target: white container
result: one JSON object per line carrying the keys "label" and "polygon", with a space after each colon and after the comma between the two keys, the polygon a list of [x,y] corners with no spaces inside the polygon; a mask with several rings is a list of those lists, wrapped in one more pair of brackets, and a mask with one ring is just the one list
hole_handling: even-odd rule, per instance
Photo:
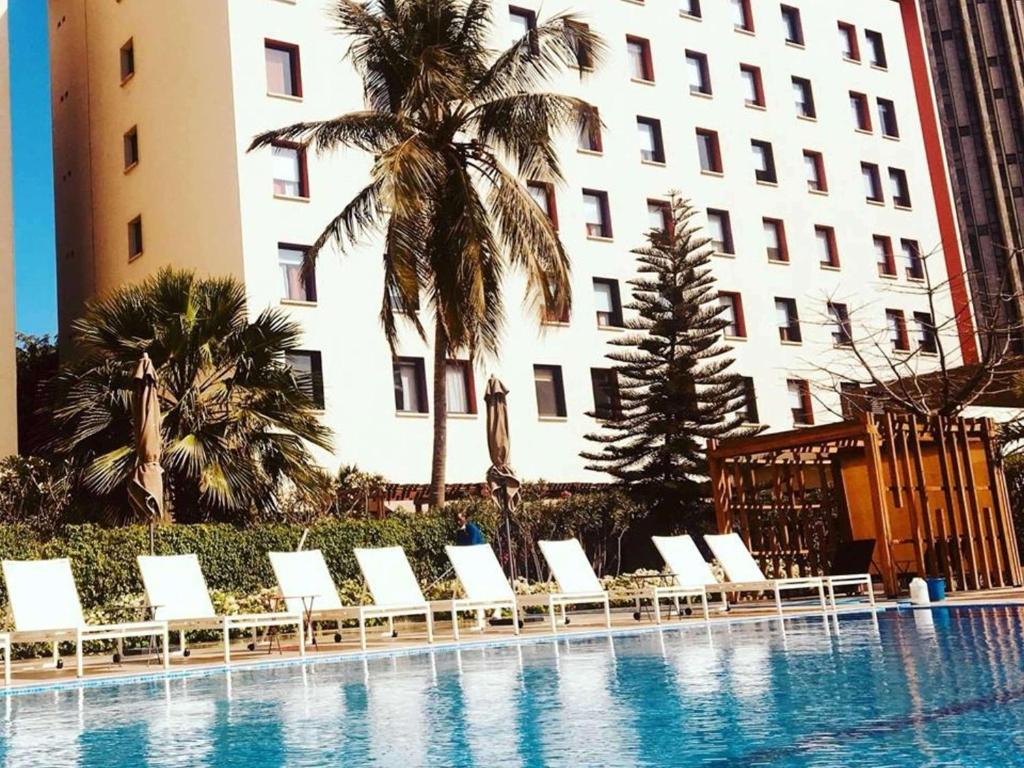
{"label": "white container", "polygon": [[922,606],[930,605],[930,600],[927,585],[923,578],[917,577],[912,580],[910,584],[910,604]]}

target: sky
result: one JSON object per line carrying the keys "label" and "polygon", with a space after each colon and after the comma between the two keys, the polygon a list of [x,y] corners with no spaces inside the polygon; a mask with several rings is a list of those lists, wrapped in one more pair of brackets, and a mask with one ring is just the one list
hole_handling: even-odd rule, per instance
{"label": "sky", "polygon": [[53,334],[56,330],[56,299],[49,73],[46,9],[45,0],[10,0],[8,16],[10,48],[10,74],[13,159],[16,322],[18,331],[34,334]]}

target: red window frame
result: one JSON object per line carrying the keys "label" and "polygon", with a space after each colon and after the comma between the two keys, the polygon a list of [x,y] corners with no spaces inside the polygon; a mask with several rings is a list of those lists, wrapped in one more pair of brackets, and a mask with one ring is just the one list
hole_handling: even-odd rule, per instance
{"label": "red window frame", "polygon": [[855,104],[857,120],[857,130],[870,133],[874,131],[870,112],[869,101],[867,95],[863,93],[854,91],[849,92],[850,101]]}
{"label": "red window frame", "polygon": [[592,107],[582,119],[586,122],[583,127],[586,131],[591,147],[579,147],[585,151],[599,153],[603,153],[603,141],[599,111],[597,107]]}
{"label": "red window frame", "polygon": [[298,197],[302,199],[309,199],[310,195],[307,156],[305,148],[295,142],[281,141],[273,141],[271,146],[276,147],[293,149],[297,151],[297,159],[299,167],[299,193]]}
{"label": "red window frame", "polygon": [[[773,258],[769,255],[769,261],[779,263],[789,263],[790,260],[788,248],[788,244],[784,220],[771,217],[762,217],[763,225],[769,225],[773,227],[775,231],[778,243],[778,249],[779,253],[777,258]],[[768,247],[766,243],[766,252]]]}
{"label": "red window frame", "polygon": [[877,263],[879,276],[886,277],[897,277],[897,273],[891,237],[879,235],[873,235],[873,242],[876,246],[880,244],[883,246],[884,257],[885,261]]}
{"label": "red window frame", "polygon": [[905,238],[901,239],[901,247],[906,254],[909,245],[914,255],[909,259],[913,264],[905,266],[905,274],[908,280],[917,281],[924,281],[925,277],[923,259],[918,241]]}
{"label": "red window frame", "polygon": [[847,57],[844,52],[844,59],[855,62],[861,62],[861,57],[859,39],[856,25],[840,20],[838,23],[838,28],[847,35],[850,47],[851,55]]}
{"label": "red window frame", "polygon": [[298,45],[284,41],[269,38],[265,38],[264,44],[266,49],[270,49],[287,53],[289,55],[293,93],[277,94],[274,95],[292,96],[298,98],[303,96],[301,71],[300,50]]}
{"label": "red window frame", "polygon": [[912,202],[909,185],[909,180],[906,171],[902,169],[890,167],[888,171],[891,183],[898,188],[899,194],[893,194],[893,204],[898,207],[903,208],[912,208]]}
{"label": "red window frame", "polygon": [[776,297],[775,300],[776,309],[780,303],[785,304],[787,317],[787,326],[777,326],[781,342],[802,343],[802,335],[796,299],[781,297]]}
{"label": "red window frame", "polygon": [[736,330],[736,334],[724,334],[729,338],[734,338],[743,339],[747,338],[747,332],[743,307],[742,297],[739,292],[729,291],[720,291],[718,295],[720,299],[727,299],[730,303],[733,311],[734,323]]}
{"label": "red window frame", "polygon": [[710,74],[709,60],[707,54],[693,50],[687,49],[685,52],[685,59],[692,59],[698,63],[700,69],[702,86],[695,86],[691,82],[689,85],[690,93],[708,96],[713,95],[713,89]]}
{"label": "red window frame", "polygon": [[816,237],[820,233],[825,234],[828,251],[828,261],[821,260],[820,265],[824,267],[839,269],[840,265],[840,261],[835,230],[834,227],[823,225],[815,225],[814,229]]}
{"label": "red window frame", "polygon": [[641,50],[641,55],[642,77],[638,78],[631,72],[631,78],[645,82],[655,82],[655,77],[652,54],[651,45],[648,39],[633,35],[626,35],[627,50],[630,45],[639,45]]}
{"label": "red window frame", "polygon": [[[466,389],[468,410],[464,413],[470,415],[474,415],[478,413],[474,372],[472,363],[468,360],[452,359],[446,359],[446,366],[456,366],[461,369]],[[446,411],[451,412],[447,407],[446,402]]]}
{"label": "red window frame", "polygon": [[795,86],[799,86],[803,97],[803,106],[798,113],[798,117],[810,120],[817,119],[816,107],[813,89],[813,85],[810,79],[798,76],[791,76],[791,81]]}
{"label": "red window frame", "polygon": [[740,0],[740,10],[743,21],[740,23],[734,23],[734,28],[739,31],[751,33],[755,33],[755,24],[751,4],[751,0]]}
{"label": "red window frame", "polygon": [[529,38],[530,53],[534,55],[539,54],[539,48],[538,41],[536,37],[537,21],[537,13],[531,9],[513,5],[509,5],[509,17],[515,16],[526,20]]}
{"label": "red window frame", "polygon": [[766,105],[766,101],[761,68],[754,65],[740,63],[739,67],[742,73],[750,73],[753,77],[755,96],[756,100],[752,102],[748,99],[745,99],[747,106],[764,108]]}
{"label": "red window frame", "polygon": [[801,379],[787,379],[787,389],[792,389],[792,385],[796,385],[798,389],[801,402],[801,407],[799,411],[796,409],[791,409],[794,425],[807,426],[814,424],[813,404],[811,399],[809,383],[805,380]]}
{"label": "red window frame", "polygon": [[816,180],[808,179],[808,185],[809,191],[816,192],[827,193],[829,188],[823,155],[821,152],[810,150],[804,150],[803,154],[805,158],[813,160],[816,171]]}
{"label": "red window frame", "polygon": [[[850,346],[852,343],[852,326],[849,314],[848,307],[845,303],[839,303],[828,301],[827,306],[829,320],[837,326],[836,330],[832,330],[833,342],[836,346]],[[835,309],[835,314],[831,311]]]}
{"label": "red window frame", "polygon": [[[780,9],[786,29],[786,43],[794,45],[801,46],[805,46],[805,40],[800,9],[796,7],[784,4],[780,4]],[[792,21],[794,37],[789,38],[789,26]]]}
{"label": "red window frame", "polygon": [[909,336],[906,321],[905,313],[899,309],[886,309],[886,318],[887,332],[890,332],[890,323],[895,320],[896,330],[896,339],[890,338],[894,350],[901,352],[910,352],[910,347]]}
{"label": "red window frame", "polygon": [[[709,139],[709,159],[711,163],[711,167],[707,169],[701,167],[702,172],[722,174],[724,172],[718,132],[713,130],[698,127],[694,130],[698,140],[705,139]],[[700,152],[698,146],[698,158],[700,161]]]}
{"label": "red window frame", "polygon": [[654,207],[658,208],[663,222],[663,230],[666,235],[671,236],[674,230],[674,221],[672,213],[672,207],[670,202],[662,200],[648,199],[647,204],[649,208]]}
{"label": "red window frame", "polygon": [[558,232],[559,224],[555,189],[553,184],[549,182],[529,181],[525,185],[530,189],[542,190],[545,196],[548,209],[548,216],[554,230]]}

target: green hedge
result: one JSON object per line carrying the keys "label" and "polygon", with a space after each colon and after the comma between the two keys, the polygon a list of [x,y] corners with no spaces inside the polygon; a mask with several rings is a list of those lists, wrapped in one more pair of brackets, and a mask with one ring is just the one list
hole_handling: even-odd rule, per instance
{"label": "green hedge", "polygon": [[[86,609],[108,605],[143,591],[136,561],[137,555],[150,553],[150,528],[143,526],[105,528],[89,525],[63,527],[56,537],[43,542],[26,526],[0,525],[0,559],[70,558],[83,605]],[[154,547],[155,554],[197,554],[210,589],[247,595],[276,584],[266,552],[295,550],[304,528],[297,525],[271,525],[242,528],[222,524],[161,526],[155,530]],[[335,582],[359,577],[353,549],[360,546],[402,545],[420,578],[429,582],[440,577],[448,567],[443,547],[454,539],[454,528],[451,515],[439,516],[397,516],[382,520],[327,520],[310,526],[305,549],[321,548]],[[0,601],[7,604],[6,586],[0,587]]]}

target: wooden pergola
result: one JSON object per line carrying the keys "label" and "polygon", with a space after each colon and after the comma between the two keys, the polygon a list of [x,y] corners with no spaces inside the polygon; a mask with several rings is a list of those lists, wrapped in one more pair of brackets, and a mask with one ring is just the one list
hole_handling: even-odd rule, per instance
{"label": "wooden pergola", "polygon": [[874,565],[890,597],[898,594],[902,583],[914,575],[944,577],[950,590],[983,589],[1022,585],[1022,573],[1001,460],[995,442],[995,427],[990,419],[922,419],[891,414],[863,414],[859,420],[712,443],[708,452],[718,531],[737,531],[768,573],[780,576],[829,572],[835,553],[851,540],[875,539]]}

